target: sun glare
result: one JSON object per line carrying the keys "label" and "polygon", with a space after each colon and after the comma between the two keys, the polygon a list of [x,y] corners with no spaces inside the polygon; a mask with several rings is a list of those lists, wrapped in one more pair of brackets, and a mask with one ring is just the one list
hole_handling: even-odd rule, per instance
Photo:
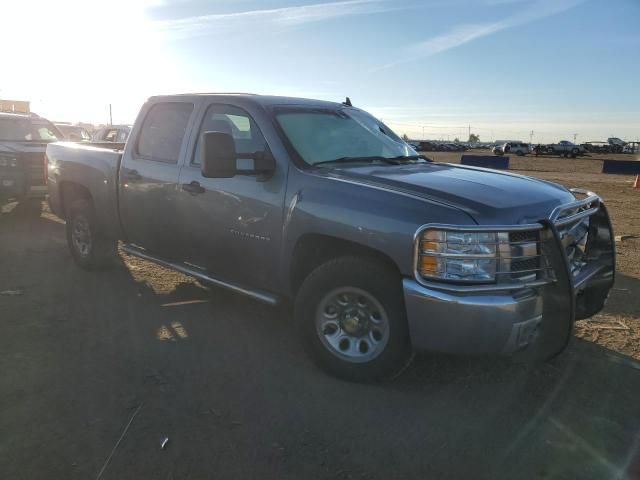
{"label": "sun glare", "polygon": [[[166,46],[148,16],[148,9],[157,2],[146,1],[114,0],[107,3],[76,0],[65,0],[58,2],[39,0],[33,2],[8,2],[2,6],[4,18],[29,18],[27,26],[19,22],[4,22],[0,35],[0,47],[4,67],[22,73],[9,77],[3,74],[0,83],[0,97],[31,100],[33,111],[45,114],[53,119],[70,121],[85,120],[104,122],[108,121],[108,104],[114,105],[114,122],[131,122],[141,102],[150,95],[173,86],[172,77],[161,65],[169,61]],[[17,38],[21,48],[15,47]]]}

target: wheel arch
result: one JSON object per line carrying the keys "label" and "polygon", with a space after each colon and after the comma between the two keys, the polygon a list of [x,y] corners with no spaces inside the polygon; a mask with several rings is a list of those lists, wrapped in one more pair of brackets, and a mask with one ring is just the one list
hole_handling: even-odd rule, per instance
{"label": "wheel arch", "polygon": [[400,270],[392,258],[383,252],[372,247],[338,237],[316,233],[311,233],[300,236],[295,245],[290,266],[288,287],[292,298],[296,295],[303,281],[311,272],[324,263],[333,259],[345,256],[354,256],[369,259],[383,265],[401,277]]}
{"label": "wheel arch", "polygon": [[72,201],[77,198],[81,198],[86,199],[93,207],[93,198],[88,188],[82,185],[72,181],[62,181],[59,186],[60,192],[60,212],[66,221],[68,214],[68,209]]}

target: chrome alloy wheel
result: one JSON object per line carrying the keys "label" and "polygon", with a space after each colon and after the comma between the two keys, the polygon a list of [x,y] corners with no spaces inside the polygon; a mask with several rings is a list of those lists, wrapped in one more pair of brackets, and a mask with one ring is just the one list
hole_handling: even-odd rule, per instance
{"label": "chrome alloy wheel", "polygon": [[354,287],[341,287],[326,294],[319,303],[316,312],[315,324],[317,333],[324,346],[334,355],[349,362],[360,363],[369,361],[375,358],[383,352],[389,340],[389,320],[387,314],[382,306],[372,295],[365,291]]}
{"label": "chrome alloy wheel", "polygon": [[92,237],[88,219],[81,215],[77,215],[73,221],[72,238],[73,244],[78,254],[83,257],[87,257],[90,253],[92,244]]}

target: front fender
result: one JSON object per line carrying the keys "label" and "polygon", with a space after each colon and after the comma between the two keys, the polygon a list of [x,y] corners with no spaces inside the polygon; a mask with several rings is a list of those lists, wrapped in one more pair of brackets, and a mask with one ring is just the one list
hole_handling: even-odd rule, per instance
{"label": "front fender", "polygon": [[290,186],[287,196],[283,229],[281,276],[284,286],[289,284],[293,255],[297,244],[304,235],[315,234],[328,236],[360,245],[379,252],[389,258],[404,277],[413,276],[414,236],[419,227],[427,223],[441,223],[465,225],[472,225],[473,221],[467,214],[452,207],[391,190],[335,178],[294,171],[290,176]]}

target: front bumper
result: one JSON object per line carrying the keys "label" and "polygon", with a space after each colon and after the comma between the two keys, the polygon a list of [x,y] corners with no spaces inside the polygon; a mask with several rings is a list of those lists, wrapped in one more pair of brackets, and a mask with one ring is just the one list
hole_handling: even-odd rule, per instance
{"label": "front bumper", "polygon": [[462,354],[511,353],[521,349],[533,342],[538,335],[543,313],[543,298],[536,290],[528,289],[515,292],[464,294],[440,291],[424,287],[414,280],[404,279],[403,284],[406,310],[409,323],[412,343],[415,350]]}
{"label": "front bumper", "polygon": [[[460,354],[512,354],[519,351],[534,352],[535,357],[549,358],[559,353],[565,348],[571,337],[575,319],[589,318],[603,308],[614,281],[615,269],[615,249],[613,233],[606,207],[600,198],[589,193],[587,199],[560,209],[535,227],[539,229],[541,254],[545,257],[548,268],[532,282],[468,286],[455,285],[433,282],[420,282],[415,279],[403,279],[404,298],[411,339],[414,350]],[[578,269],[567,256],[567,252],[572,246],[571,230],[565,227],[586,218],[589,225],[584,255]],[[563,210],[571,213],[563,217]]]}

